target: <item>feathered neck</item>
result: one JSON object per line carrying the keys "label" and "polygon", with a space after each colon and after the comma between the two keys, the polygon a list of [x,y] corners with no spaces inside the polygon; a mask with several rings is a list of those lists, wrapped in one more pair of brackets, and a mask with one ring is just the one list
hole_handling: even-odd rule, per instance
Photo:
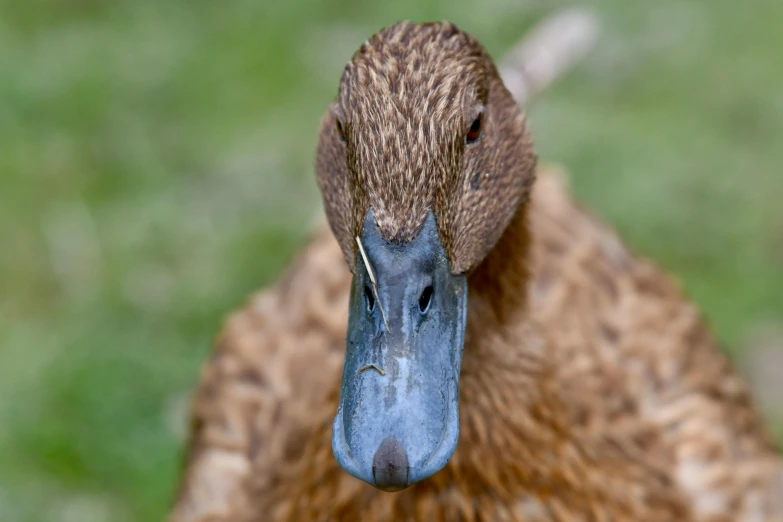
{"label": "feathered neck", "polygon": [[543,495],[562,485],[564,468],[559,454],[568,446],[569,437],[566,410],[557,390],[553,368],[545,356],[545,339],[528,314],[529,259],[531,238],[527,220],[527,204],[523,204],[493,250],[469,277],[469,308],[460,387],[461,439],[448,470],[469,480],[455,480],[446,473],[433,477],[475,488],[474,495],[492,491],[497,495],[508,495],[510,499],[525,494]]}
{"label": "feathered neck", "polygon": [[510,325],[512,326],[523,317],[527,309],[527,289],[529,277],[528,261],[530,246],[530,235],[527,220],[527,203],[520,206],[498,242],[485,259],[469,276],[469,305],[467,333],[503,330]]}

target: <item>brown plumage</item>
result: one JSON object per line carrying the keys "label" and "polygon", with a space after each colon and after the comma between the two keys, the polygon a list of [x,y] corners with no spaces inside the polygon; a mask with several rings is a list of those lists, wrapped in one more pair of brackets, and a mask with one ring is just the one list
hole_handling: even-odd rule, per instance
{"label": "brown plumage", "polygon": [[[450,24],[402,24],[384,29],[363,45],[346,68],[337,101],[323,120],[317,160],[318,176],[332,233],[322,228],[282,279],[230,318],[210,361],[205,364],[193,408],[193,429],[186,467],[172,519],[176,522],[354,520],[361,521],[618,520],[783,521],[783,465],[756,411],[749,390],[717,348],[694,307],[683,298],[676,285],[654,265],[629,253],[611,230],[572,202],[559,175],[542,168],[531,192],[535,159],[525,122],[481,45]],[[400,243],[412,239],[432,208],[454,272],[469,272],[468,314],[460,388],[460,439],[457,451],[442,471],[400,493],[381,492],[343,472],[333,457],[330,439],[338,398],[355,243],[367,207],[375,209],[379,228],[387,238]],[[483,133],[481,141],[465,146],[464,133],[483,106]]]}
{"label": "brown plumage", "polygon": [[[389,240],[403,242],[411,240],[422,226],[428,210],[432,209],[455,274],[471,270],[497,241],[519,205],[525,198],[533,179],[535,156],[523,115],[504,86],[491,59],[477,41],[451,24],[395,24],[377,33],[356,52],[343,73],[338,100],[323,119],[316,166],[328,219],[352,269],[356,251],[355,237],[359,234],[366,210],[373,207],[382,234]],[[483,109],[481,146],[465,146],[465,131]],[[348,140],[340,141],[335,118],[339,121]]]}

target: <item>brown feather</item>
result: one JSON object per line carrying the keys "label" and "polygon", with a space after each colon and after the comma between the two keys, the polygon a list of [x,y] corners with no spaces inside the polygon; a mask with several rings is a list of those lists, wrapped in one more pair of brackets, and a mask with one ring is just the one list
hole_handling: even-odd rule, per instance
{"label": "brown feather", "polygon": [[[485,264],[501,282],[493,287],[482,269],[471,276],[469,321],[461,381],[461,439],[456,453],[443,472],[398,494],[383,493],[345,474],[331,455],[331,423],[336,407],[344,341],[350,279],[338,245],[323,229],[279,283],[255,297],[229,320],[212,359],[205,366],[193,414],[197,420],[186,474],[174,517],[176,522],[337,520],[386,521],[411,520],[631,520],[780,521],[783,513],[783,466],[759,418],[746,387],[718,350],[693,309],[670,279],[651,263],[628,254],[613,232],[571,202],[558,179],[543,175],[535,187],[527,218],[532,232],[528,235],[523,212],[514,222]],[[506,294],[516,289],[525,299],[505,301]],[[530,254],[529,273],[522,252]]]}
{"label": "brown feather", "polygon": [[[423,24],[404,22],[385,28],[368,40],[354,55],[344,71],[337,99],[323,119],[316,160],[317,179],[324,198],[325,213],[352,269],[356,253],[355,237],[360,234],[366,210],[372,207],[382,235],[389,241],[407,242],[419,232],[429,209],[434,211],[442,239],[455,274],[473,269],[494,245],[530,190],[536,158],[524,116],[503,84],[492,61],[480,43],[448,22]],[[465,134],[483,106],[484,133],[479,143],[465,146]],[[336,121],[340,122],[347,140],[339,140]]]}
{"label": "brown feather", "polygon": [[[783,521],[783,466],[745,384],[718,349],[693,306],[683,298],[676,284],[652,263],[630,254],[611,230],[573,202],[558,174],[543,172],[530,194],[535,156],[522,118],[479,44],[450,24],[402,24],[384,30],[363,46],[346,69],[336,107],[324,119],[316,166],[332,233],[322,228],[283,278],[231,317],[203,371],[193,406],[193,427],[185,473],[172,517],[173,522],[360,521],[542,521],[555,520],[702,521]],[[460,385],[460,443],[444,470],[400,493],[383,493],[343,472],[331,453],[331,423],[337,407],[356,231],[368,207],[375,209],[382,230],[390,240],[404,241],[415,235],[427,208],[433,208],[455,272],[470,271],[468,319]],[[493,130],[471,151],[453,139],[468,122],[472,95],[484,104]],[[409,97],[440,107],[438,114],[419,114]],[[337,137],[335,114],[345,127],[346,144]],[[474,172],[490,173],[473,183]]]}

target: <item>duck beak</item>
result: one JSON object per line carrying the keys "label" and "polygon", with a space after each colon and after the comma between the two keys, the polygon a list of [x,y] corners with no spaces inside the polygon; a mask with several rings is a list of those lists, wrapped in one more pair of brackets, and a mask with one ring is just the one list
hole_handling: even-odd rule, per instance
{"label": "duck beak", "polygon": [[453,275],[438,233],[434,215],[430,212],[419,235],[409,243],[396,244],[385,241],[379,233],[373,213],[370,209],[365,217],[352,285],[346,348],[340,401],[333,427],[333,451],[340,465],[350,474],[382,490],[399,491],[434,474],[445,466],[456,448],[459,430],[458,407],[458,385],[464,338],[467,303],[467,284],[465,275]]}

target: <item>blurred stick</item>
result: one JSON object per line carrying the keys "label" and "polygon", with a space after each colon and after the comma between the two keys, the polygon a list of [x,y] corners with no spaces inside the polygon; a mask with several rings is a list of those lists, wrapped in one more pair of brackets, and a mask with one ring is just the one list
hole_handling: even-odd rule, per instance
{"label": "blurred stick", "polygon": [[539,23],[515,46],[508,52],[501,62],[499,69],[502,78],[506,86],[520,105],[528,103],[530,99],[548,87],[583,58],[595,43],[599,30],[598,18],[591,11],[575,8],[561,11]]}

